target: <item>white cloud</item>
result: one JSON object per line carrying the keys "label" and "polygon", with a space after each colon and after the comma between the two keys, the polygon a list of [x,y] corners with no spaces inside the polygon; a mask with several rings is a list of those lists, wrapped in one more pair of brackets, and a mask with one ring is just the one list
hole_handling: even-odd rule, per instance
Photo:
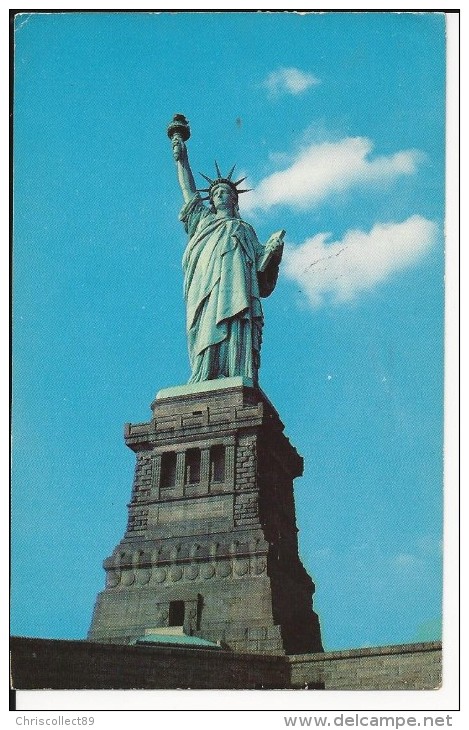
{"label": "white cloud", "polygon": [[391,567],[392,567],[398,570],[403,569],[411,569],[416,567],[420,567],[422,561],[416,556],[412,554],[408,553],[399,553],[391,558]]}
{"label": "white cloud", "polygon": [[411,175],[416,172],[418,162],[423,158],[423,154],[416,150],[399,151],[391,155],[368,158],[373,149],[372,141],[363,137],[354,137],[332,142],[315,143],[303,148],[287,168],[267,176],[256,185],[255,190],[246,201],[246,208],[267,210],[275,205],[282,204],[298,209],[307,209],[334,194],[342,193],[353,187],[382,185],[404,175]]}
{"label": "white cloud", "polygon": [[313,76],[312,74],[293,67],[280,68],[270,73],[262,84],[269,92],[273,96],[284,93],[296,95],[302,93],[312,86],[320,83],[320,80]]}
{"label": "white cloud", "polygon": [[368,232],[353,230],[347,231],[341,240],[329,242],[330,234],[321,232],[297,247],[289,246],[285,248],[283,270],[288,277],[298,283],[313,307],[321,306],[327,296],[338,302],[350,301],[363,291],[369,290],[386,279],[391,275],[412,265],[420,259],[435,242],[437,227],[435,223],[417,214],[400,223],[378,223]]}

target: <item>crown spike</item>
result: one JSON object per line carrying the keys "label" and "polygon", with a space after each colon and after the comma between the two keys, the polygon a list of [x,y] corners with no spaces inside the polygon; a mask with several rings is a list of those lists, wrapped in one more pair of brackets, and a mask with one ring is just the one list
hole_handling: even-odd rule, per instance
{"label": "crown spike", "polygon": [[237,181],[233,183],[236,186],[243,182],[246,178],[246,176]]}
{"label": "crown spike", "polygon": [[238,194],[249,192],[253,190],[254,189],[237,189]]}
{"label": "crown spike", "polygon": [[207,189],[197,189],[197,192],[204,192],[208,193],[210,192],[210,188],[205,188]]}
{"label": "crown spike", "polygon": [[234,164],[231,169],[230,171],[227,175],[227,179],[231,181],[231,178],[236,166],[236,164]]}
{"label": "crown spike", "polygon": [[204,174],[200,172],[199,173],[206,181],[212,185],[214,181]]}
{"label": "crown spike", "polygon": [[217,162],[215,159],[215,166],[218,177],[218,178],[222,178],[223,177]]}

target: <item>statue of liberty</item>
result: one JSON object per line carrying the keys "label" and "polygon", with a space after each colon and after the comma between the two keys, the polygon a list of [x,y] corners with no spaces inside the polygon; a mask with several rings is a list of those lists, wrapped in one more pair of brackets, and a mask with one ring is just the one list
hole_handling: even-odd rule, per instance
{"label": "statue of liberty", "polygon": [[263,314],[260,298],[269,296],[275,288],[283,247],[283,231],[273,234],[264,246],[259,241],[253,228],[239,217],[238,195],[248,191],[237,188],[246,178],[233,182],[234,166],[224,178],[215,162],[216,175],[214,179],[201,175],[210,185],[206,188],[197,190],[189,162],[186,143],[190,136],[189,123],[183,115],[176,115],[168,128],[168,135],[172,142],[173,156],[177,164],[178,178],[184,201],[180,216],[189,238],[183,258],[184,288],[188,345],[192,373],[189,383],[241,375],[257,386],[262,336]]}

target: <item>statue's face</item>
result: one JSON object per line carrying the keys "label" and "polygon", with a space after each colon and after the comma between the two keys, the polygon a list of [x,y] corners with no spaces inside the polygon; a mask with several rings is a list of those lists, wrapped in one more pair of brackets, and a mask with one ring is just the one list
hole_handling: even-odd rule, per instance
{"label": "statue's face", "polygon": [[230,186],[222,183],[212,191],[212,201],[214,206],[217,211],[228,211],[232,216],[236,203],[236,198]]}

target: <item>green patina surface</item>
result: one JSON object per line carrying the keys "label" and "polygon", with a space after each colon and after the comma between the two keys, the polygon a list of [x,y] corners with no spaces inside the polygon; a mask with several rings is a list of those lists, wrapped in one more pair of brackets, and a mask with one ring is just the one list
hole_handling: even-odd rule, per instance
{"label": "green patina surface", "polygon": [[[268,297],[275,289],[283,248],[283,230],[273,234],[265,245],[261,244],[252,226],[241,219],[238,206],[238,194],[248,191],[237,187],[245,178],[234,182],[231,178],[234,168],[223,178],[217,163],[215,180],[203,175],[209,184],[209,188],[197,189],[189,161],[186,143],[190,136],[190,129],[184,115],[177,114],[167,129],[172,142],[173,156],[177,165],[178,178],[184,200],[184,205],[179,216],[188,235],[188,242],[183,259],[187,338],[192,372],[189,383],[198,383],[222,377],[245,376],[257,386],[263,323],[262,297]],[[207,197],[201,198],[200,192],[208,193]]]}
{"label": "green patina surface", "polygon": [[140,637],[131,643],[136,644],[162,644],[189,647],[208,648],[221,650],[221,646],[216,643],[196,636],[191,636],[183,634],[179,635],[161,634],[149,634]]}

